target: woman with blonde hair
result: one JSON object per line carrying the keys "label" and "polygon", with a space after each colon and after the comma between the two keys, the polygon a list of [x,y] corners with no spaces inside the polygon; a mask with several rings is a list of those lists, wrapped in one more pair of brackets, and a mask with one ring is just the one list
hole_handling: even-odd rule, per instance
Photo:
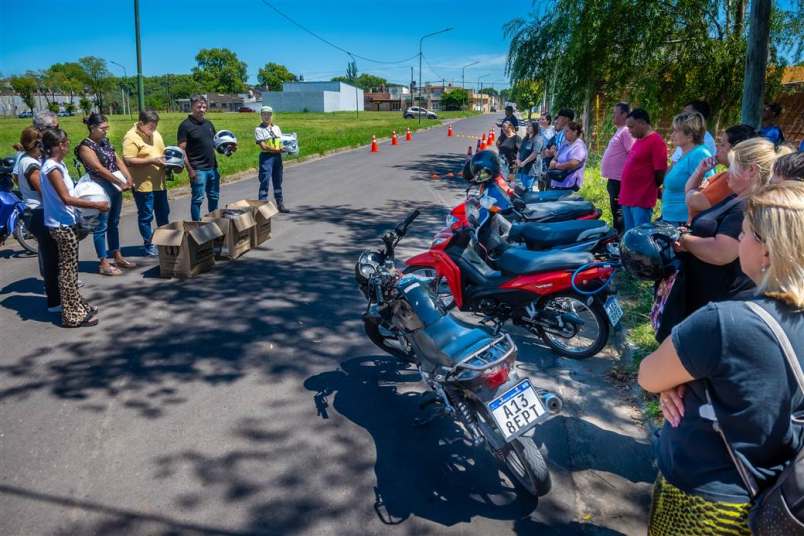
{"label": "woman with blonde hair", "polygon": [[[756,293],[747,298],[708,304],[673,329],[672,335],[640,364],[639,383],[647,391],[660,394],[660,405],[666,420],[659,439],[657,456],[660,473],[655,485],[648,535],[678,534],[751,535],[747,522],[752,496],[750,487],[761,493],[771,485],[804,444],[804,436],[794,429],[790,416],[804,408],[798,388],[783,351],[770,325],[760,315],[768,315],[782,327],[800,363],[804,358],[804,228],[804,183],[788,181],[763,188],[747,200],[738,243],[740,267],[756,286]],[[741,476],[725,445],[724,436],[746,474]],[[715,419],[724,437],[713,427]]]}
{"label": "woman with blonde hair", "polygon": [[780,156],[787,154],[790,150],[783,147],[777,148],[765,138],[752,138],[736,144],[729,153],[728,185],[733,193],[709,209],[700,213],[692,220],[689,229],[685,229],[677,244],[677,251],[682,252],[681,257],[685,281],[685,291],[684,318],[710,302],[730,299],[754,287],[752,280],[741,270],[738,257],[739,249],[739,238],[746,200],[757,189],[769,183],[774,162]]}
{"label": "woman with blonde hair", "polygon": [[[704,137],[706,132],[704,116],[697,112],[679,114],[673,118],[671,139],[675,146],[681,150],[680,157],[666,173],[663,184],[662,203],[662,219],[677,226],[685,224],[688,220],[688,208],[686,202],[685,186],[690,178],[696,171],[701,162],[713,156],[704,143]],[[712,174],[711,170],[706,172],[704,176],[708,177]]]}

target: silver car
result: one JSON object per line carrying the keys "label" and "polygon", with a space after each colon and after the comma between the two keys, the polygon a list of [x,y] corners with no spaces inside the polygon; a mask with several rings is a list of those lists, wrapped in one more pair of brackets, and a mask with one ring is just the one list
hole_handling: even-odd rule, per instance
{"label": "silver car", "polygon": [[412,119],[418,116],[428,119],[437,119],[437,114],[434,112],[421,107],[414,106],[412,107],[408,107],[403,114],[404,119]]}

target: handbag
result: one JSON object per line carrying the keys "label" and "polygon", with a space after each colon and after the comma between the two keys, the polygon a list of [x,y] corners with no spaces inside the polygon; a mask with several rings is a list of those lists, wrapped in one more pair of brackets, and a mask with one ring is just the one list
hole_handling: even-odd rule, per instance
{"label": "handbag", "polygon": [[[792,461],[782,472],[772,486],[761,493],[755,479],[735,453],[719,423],[715,420],[714,427],[721,437],[741,479],[749,492],[752,502],[749,518],[749,525],[753,534],[760,536],[791,536],[804,535],[804,449],[800,450]],[[789,340],[782,327],[765,309],[753,302],[745,302],[749,309],[763,320],[771,330],[781,347],[801,393],[804,393],[804,374]],[[793,423],[800,426],[804,422],[794,414],[790,416]],[[708,404],[713,405],[707,388],[706,397]]]}

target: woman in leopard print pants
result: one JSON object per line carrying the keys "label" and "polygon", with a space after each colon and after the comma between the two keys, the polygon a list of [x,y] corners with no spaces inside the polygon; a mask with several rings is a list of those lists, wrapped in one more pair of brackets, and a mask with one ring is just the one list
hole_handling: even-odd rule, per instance
{"label": "woman in leopard print pants", "polygon": [[95,326],[99,321],[95,316],[97,308],[90,306],[79,292],[77,282],[78,254],[78,239],[75,228],[77,221],[76,208],[94,209],[104,212],[109,210],[109,203],[105,201],[90,201],[76,197],[73,184],[63,160],[69,148],[69,141],[65,132],[59,129],[53,129],[43,132],[42,143],[48,158],[42,168],[41,175],[47,179],[41,181],[45,225],[57,244],[59,255],[59,270],[58,279],[62,305],[62,326],[67,327]]}

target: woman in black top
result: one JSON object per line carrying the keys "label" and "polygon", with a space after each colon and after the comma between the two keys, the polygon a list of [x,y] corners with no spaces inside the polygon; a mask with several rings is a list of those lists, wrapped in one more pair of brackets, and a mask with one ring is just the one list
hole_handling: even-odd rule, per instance
{"label": "woman in black top", "polygon": [[729,299],[753,287],[753,282],[741,271],[738,258],[738,239],[742,222],[745,199],[758,188],[769,183],[774,160],[790,150],[785,148],[776,149],[771,142],[762,138],[752,138],[736,144],[729,153],[729,166],[728,183],[734,194],[707,210],[699,214],[692,220],[689,233],[682,234],[677,245],[677,251],[681,252],[685,281],[685,302],[683,318],[710,302]]}
{"label": "woman in black top", "polygon": [[708,304],[673,329],[672,335],[640,364],[639,383],[647,391],[660,394],[660,405],[666,420],[659,439],[657,456],[660,473],[655,486],[648,534],[654,535],[675,534],[711,534],[750,535],[747,519],[751,498],[718,432],[713,427],[713,415],[738,456],[763,491],[769,487],[802,446],[804,435],[791,422],[791,414],[803,409],[797,385],[779,343],[768,325],[745,303],[750,300],[764,309],[781,325],[800,361],[804,360],[804,240],[804,183],[790,181],[764,188],[747,200],[738,246],[740,267],[756,286],[758,295],[747,299]]}
{"label": "woman in black top", "polygon": [[505,121],[502,126],[504,135],[500,137],[496,143],[501,157],[503,158],[509,169],[509,173],[514,171],[516,161],[521,142],[521,138],[516,132],[516,130],[511,122]]}
{"label": "woman in black top", "polygon": [[541,160],[541,152],[544,146],[544,138],[541,133],[540,128],[537,122],[533,121],[527,124],[526,131],[526,136],[521,142],[515,164],[517,168],[517,179],[521,184],[525,191],[530,191],[537,178],[541,177],[542,173]]}

